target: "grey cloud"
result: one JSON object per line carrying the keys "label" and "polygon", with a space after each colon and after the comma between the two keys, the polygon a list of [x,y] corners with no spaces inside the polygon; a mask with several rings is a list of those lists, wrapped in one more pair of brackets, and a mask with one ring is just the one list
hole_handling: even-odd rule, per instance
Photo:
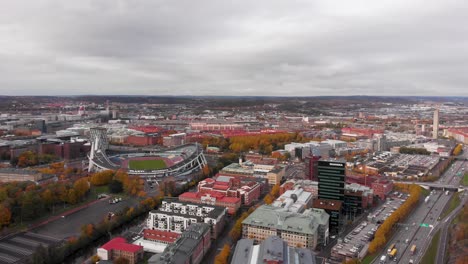
{"label": "grey cloud", "polygon": [[468,18],[465,14],[468,4],[461,1],[353,1],[348,3],[340,1],[154,1],[95,0],[81,1],[24,0],[20,1],[8,1],[0,11],[0,69],[3,73],[0,79],[0,94],[137,94],[160,95],[166,94],[185,95],[325,95],[457,95],[468,96],[466,68],[468,63]]}

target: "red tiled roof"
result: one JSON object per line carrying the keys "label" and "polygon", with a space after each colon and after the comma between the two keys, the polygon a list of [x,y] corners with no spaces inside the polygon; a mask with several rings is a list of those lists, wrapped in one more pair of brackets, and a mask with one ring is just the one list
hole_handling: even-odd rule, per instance
{"label": "red tiled roof", "polygon": [[215,181],[215,180],[211,178],[207,178],[204,180],[203,181],[210,183],[214,183]]}
{"label": "red tiled roof", "polygon": [[143,233],[144,238],[154,239],[156,240],[168,242],[174,242],[180,235],[180,234],[173,232],[168,231],[158,230],[145,229]]}
{"label": "red tiled roof", "polygon": [[180,197],[187,198],[198,198],[198,193],[192,192],[186,192],[184,193],[179,195],[179,199]]}
{"label": "red tiled roof", "polygon": [[216,184],[213,186],[214,189],[218,189],[225,190],[229,189],[229,186],[228,185],[224,185]]}
{"label": "red tiled roof", "polygon": [[100,247],[108,251],[113,250],[117,250],[131,252],[133,253],[144,249],[143,248],[142,246],[135,245],[127,243],[127,242],[124,238],[120,237],[116,237],[108,242],[102,246]]}

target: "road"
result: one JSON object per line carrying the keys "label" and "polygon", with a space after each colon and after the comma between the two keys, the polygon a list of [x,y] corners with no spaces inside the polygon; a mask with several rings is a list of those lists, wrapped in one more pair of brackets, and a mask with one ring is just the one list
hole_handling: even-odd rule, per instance
{"label": "road", "polygon": [[[451,191],[448,196],[440,190],[438,190],[436,196],[430,198],[427,207],[432,206],[426,217],[424,218],[422,223],[432,226],[432,228],[424,227],[419,227],[409,243],[407,244],[399,258],[399,263],[409,263],[411,258],[415,263],[419,263],[424,255],[440,223],[439,217],[447,205],[454,194]],[[463,172],[467,162],[460,161],[456,161],[442,176],[438,181],[438,182],[455,186],[459,186],[460,178],[456,174],[460,172]],[[412,245],[416,245],[416,251],[415,255],[411,255],[410,248]],[[439,199],[432,199],[437,198]]]}
{"label": "road", "polygon": [[[387,244],[383,253],[376,258],[373,263],[379,263],[381,255],[385,254],[389,245],[394,244],[397,249],[397,255],[395,263],[409,263],[411,258],[416,264],[424,254],[424,251],[431,241],[431,237],[433,236],[439,222],[438,219],[440,215],[448,203],[454,192],[450,192],[448,196],[441,190],[437,190],[435,194],[430,195],[429,201],[426,203],[421,203],[407,219],[404,223],[398,225],[397,230],[392,238]],[[460,178],[455,175],[467,165],[462,161],[458,161],[454,163],[453,167],[449,168],[441,177],[438,184],[449,184],[453,186],[458,186]],[[411,245],[416,245],[416,254],[413,256],[410,251]],[[420,226],[420,224],[427,224],[427,227]],[[405,243],[408,238],[409,242]]]}
{"label": "road", "polygon": [[455,217],[463,208],[468,199],[468,197],[465,192],[462,197],[460,205],[454,210],[446,217],[442,220],[444,221],[438,226],[441,230],[440,240],[439,241],[437,253],[436,263],[444,263],[445,258],[446,248],[448,244],[448,238],[449,232],[448,232],[451,222]]}

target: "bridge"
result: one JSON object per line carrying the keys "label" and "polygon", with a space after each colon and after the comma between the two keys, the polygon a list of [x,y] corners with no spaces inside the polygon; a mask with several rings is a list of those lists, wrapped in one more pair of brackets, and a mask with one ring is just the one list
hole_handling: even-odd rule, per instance
{"label": "bridge", "polygon": [[455,191],[464,191],[468,189],[468,187],[462,186],[458,186],[454,185],[437,183],[429,182],[408,182],[400,181],[396,181],[393,183],[410,184],[415,184],[419,185],[424,188],[429,190],[436,189],[446,190]]}

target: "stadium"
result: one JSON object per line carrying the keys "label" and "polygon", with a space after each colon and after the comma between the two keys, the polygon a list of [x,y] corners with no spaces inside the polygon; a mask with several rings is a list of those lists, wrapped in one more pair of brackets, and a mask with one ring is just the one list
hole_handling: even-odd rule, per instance
{"label": "stadium", "polygon": [[177,177],[189,174],[194,171],[201,170],[207,163],[201,145],[197,144],[189,144],[161,151],[157,151],[133,153],[127,153],[108,156],[106,153],[108,146],[106,131],[104,128],[93,128],[90,130],[91,140],[91,150],[89,156],[89,160],[88,171],[116,170],[121,169],[126,170],[128,174],[160,178],[171,176]]}

